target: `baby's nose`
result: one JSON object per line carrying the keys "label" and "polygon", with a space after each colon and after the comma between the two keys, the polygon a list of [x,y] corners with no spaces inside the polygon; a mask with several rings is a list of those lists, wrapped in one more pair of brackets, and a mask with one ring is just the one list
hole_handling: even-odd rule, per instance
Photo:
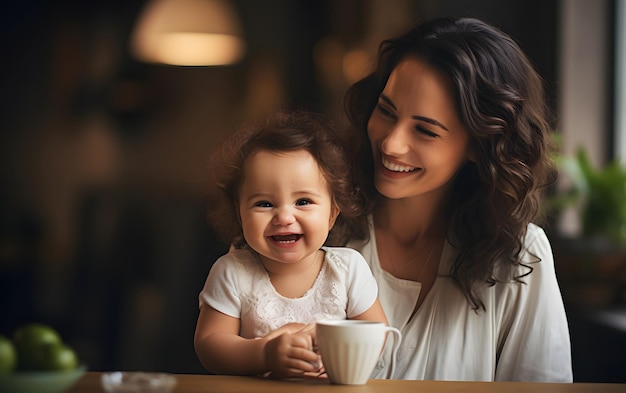
{"label": "baby's nose", "polygon": [[277,208],[272,222],[276,225],[287,225],[292,223],[295,221],[295,217],[293,213],[291,208],[286,206],[281,207]]}

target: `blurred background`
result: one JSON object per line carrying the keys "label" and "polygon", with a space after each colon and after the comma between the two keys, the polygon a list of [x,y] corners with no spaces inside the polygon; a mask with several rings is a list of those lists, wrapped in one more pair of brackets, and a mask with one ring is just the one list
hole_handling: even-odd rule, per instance
{"label": "blurred background", "polygon": [[[600,167],[625,157],[624,83],[625,0],[263,0],[218,0],[227,15],[207,17],[242,40],[230,41],[230,64],[210,66],[160,64],[168,43],[141,42],[151,22],[145,22],[147,9],[155,9],[155,0],[24,0],[4,5],[0,18],[1,62],[0,157],[0,333],[8,335],[22,323],[36,321],[52,324],[92,370],[153,370],[202,374],[192,343],[200,291],[212,262],[227,250],[205,223],[204,200],[208,155],[221,140],[247,120],[281,107],[300,107],[322,112],[343,122],[342,97],[349,84],[366,73],[379,41],[425,19],[441,15],[476,16],[514,36],[533,60],[547,85],[550,104],[559,118],[557,129],[565,155],[583,145],[593,165]],[[609,287],[609,294],[591,297],[581,293],[580,273],[571,273],[571,244],[582,244],[579,216],[563,214],[548,229],[555,246],[556,264],[570,318],[576,381],[626,381],[626,319],[624,295],[624,252],[613,258],[610,272],[594,282],[594,294]],[[166,20],[185,21],[184,9],[166,11]],[[193,63],[200,50],[179,55]]]}

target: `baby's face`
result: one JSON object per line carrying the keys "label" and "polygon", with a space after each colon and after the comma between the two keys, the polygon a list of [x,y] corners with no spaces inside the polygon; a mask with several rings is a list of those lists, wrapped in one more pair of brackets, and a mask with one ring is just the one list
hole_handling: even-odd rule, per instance
{"label": "baby's face", "polygon": [[248,245],[259,253],[264,263],[295,264],[315,254],[325,241],[338,213],[334,206],[329,185],[312,155],[304,150],[289,152],[273,152],[261,150],[247,159],[244,165],[244,177],[239,192],[239,210],[244,236]]}

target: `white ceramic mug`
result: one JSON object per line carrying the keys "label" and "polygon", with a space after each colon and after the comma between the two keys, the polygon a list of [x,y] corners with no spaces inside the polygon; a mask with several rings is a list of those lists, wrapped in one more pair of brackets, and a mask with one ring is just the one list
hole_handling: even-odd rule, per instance
{"label": "white ceramic mug", "polygon": [[317,345],[326,371],[331,383],[340,384],[362,385],[366,384],[372,373],[382,352],[388,332],[394,334],[391,369],[392,376],[397,351],[401,341],[401,334],[399,330],[393,327],[389,327],[380,322],[357,320],[324,320],[316,323],[316,329]]}

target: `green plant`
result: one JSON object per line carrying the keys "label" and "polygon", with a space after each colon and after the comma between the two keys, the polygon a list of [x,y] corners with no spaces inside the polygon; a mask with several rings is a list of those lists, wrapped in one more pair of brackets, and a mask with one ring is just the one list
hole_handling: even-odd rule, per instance
{"label": "green plant", "polygon": [[580,216],[582,227],[582,235],[589,238],[602,237],[619,244],[626,245],[626,168],[617,161],[613,160],[598,170],[592,166],[584,149],[579,149],[574,157],[557,156],[556,161],[563,173],[571,179],[571,187],[563,192],[556,194],[550,201],[551,207],[559,211],[568,206],[576,206],[580,211]]}

